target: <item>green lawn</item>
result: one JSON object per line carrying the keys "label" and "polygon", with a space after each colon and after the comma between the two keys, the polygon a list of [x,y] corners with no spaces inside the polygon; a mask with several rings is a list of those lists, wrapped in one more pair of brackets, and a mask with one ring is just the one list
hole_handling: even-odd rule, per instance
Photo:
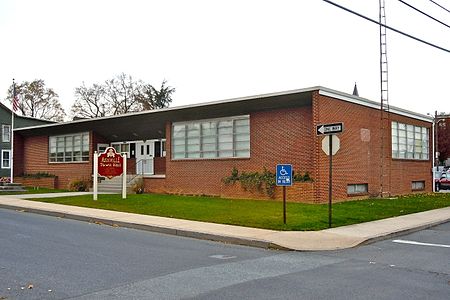
{"label": "green lawn", "polygon": [[[93,201],[91,195],[38,199],[32,199],[38,201],[95,208],[151,215],[177,218],[243,226],[279,230],[320,230],[328,227],[328,204],[319,205],[295,203],[287,203],[287,224],[283,225],[282,201],[267,201],[235,200],[210,197],[183,196],[150,194],[142,194],[140,195],[128,195],[126,200],[121,199],[121,195],[99,195],[98,201]],[[395,199],[373,199],[358,201],[351,201],[333,204],[333,227],[359,223],[450,206],[450,193],[445,194],[433,194],[406,196]]]}
{"label": "green lawn", "polygon": [[38,188],[32,187],[23,187],[27,190],[26,191],[16,192],[0,192],[0,196],[3,195],[11,195],[30,194],[34,194],[53,193],[68,192],[68,190],[59,189],[55,189],[43,188],[42,187]]}

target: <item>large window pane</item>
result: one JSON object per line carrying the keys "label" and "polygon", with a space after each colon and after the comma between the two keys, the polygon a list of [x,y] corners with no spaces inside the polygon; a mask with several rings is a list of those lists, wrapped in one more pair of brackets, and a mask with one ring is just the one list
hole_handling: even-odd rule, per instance
{"label": "large window pane", "polygon": [[424,127],[416,126],[408,124],[404,124],[396,122],[391,122],[392,144],[392,157],[395,158],[405,159],[428,160],[429,158],[428,152],[429,142],[429,136],[428,138],[429,129]]}
{"label": "large window pane", "polygon": [[250,151],[250,139],[249,116],[221,119],[202,121],[198,121],[182,123],[177,123],[172,126],[173,130],[172,138],[173,156],[174,159],[187,158],[205,158],[228,157],[249,157]]}
{"label": "large window pane", "polygon": [[84,133],[82,134],[69,135],[61,136],[55,136],[49,137],[49,162],[68,162],[89,161],[89,133]]}

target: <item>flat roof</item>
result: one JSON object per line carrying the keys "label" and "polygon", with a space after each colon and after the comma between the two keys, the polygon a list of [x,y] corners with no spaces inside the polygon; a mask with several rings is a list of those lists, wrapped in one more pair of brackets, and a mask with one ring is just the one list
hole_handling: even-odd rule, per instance
{"label": "flat roof", "polygon": [[[66,134],[68,133],[90,131],[95,128],[95,132],[112,142],[135,140],[142,140],[165,137],[165,126],[167,122],[173,122],[223,117],[233,115],[249,114],[249,112],[306,106],[311,105],[312,101],[312,92],[317,91],[322,95],[368,107],[379,109],[380,103],[320,86],[308,88],[256,95],[202,103],[131,113],[120,115],[89,119],[83,119],[66,122],[33,126],[14,130],[24,136],[51,135]],[[428,116],[391,106],[389,112],[432,123],[433,118]]]}

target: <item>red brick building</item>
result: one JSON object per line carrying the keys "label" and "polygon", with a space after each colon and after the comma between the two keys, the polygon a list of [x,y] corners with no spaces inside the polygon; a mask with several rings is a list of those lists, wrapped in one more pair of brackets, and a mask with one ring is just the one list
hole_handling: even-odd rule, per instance
{"label": "red brick building", "polygon": [[[340,149],[333,158],[333,200],[343,200],[380,195],[380,180],[383,180],[383,190],[392,195],[432,191],[432,118],[392,106],[385,126],[387,141],[384,147],[384,159],[381,161],[381,121],[379,103],[356,96],[321,87],[305,89],[136,113],[110,117],[31,127],[15,131],[16,153],[15,174],[45,172],[58,175],[57,187],[64,188],[73,180],[91,178],[93,166],[92,159],[94,151],[110,145],[129,156],[129,172],[144,175],[145,188],[146,192],[157,192],[252,197],[262,197],[240,192],[238,187],[225,186],[222,179],[230,175],[233,168],[247,172],[260,172],[265,168],[274,172],[277,163],[291,163],[295,172],[302,173],[308,172],[315,181],[288,189],[288,200],[316,203],[326,202],[328,198],[328,157],[322,150],[322,136],[316,136],[316,125],[339,122],[344,122],[344,130],[339,135]],[[382,161],[385,174],[380,174]],[[274,195],[279,198],[279,190]]]}

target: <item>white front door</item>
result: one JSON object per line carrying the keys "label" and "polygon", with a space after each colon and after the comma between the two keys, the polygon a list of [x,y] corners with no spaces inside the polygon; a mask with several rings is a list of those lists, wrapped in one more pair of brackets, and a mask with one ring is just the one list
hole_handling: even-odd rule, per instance
{"label": "white front door", "polygon": [[144,142],[136,142],[136,174],[147,175],[154,175],[154,165],[153,161],[154,155],[154,141],[148,141]]}

